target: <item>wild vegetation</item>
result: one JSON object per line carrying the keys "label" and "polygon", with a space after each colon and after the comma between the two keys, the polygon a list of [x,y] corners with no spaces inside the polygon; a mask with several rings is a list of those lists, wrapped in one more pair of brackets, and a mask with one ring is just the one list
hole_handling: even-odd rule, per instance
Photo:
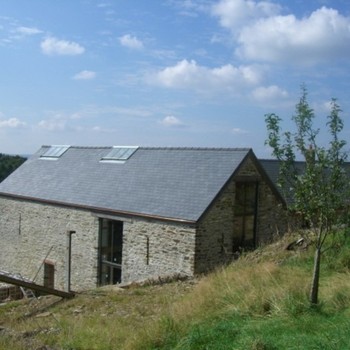
{"label": "wild vegetation", "polygon": [[[313,129],[312,122],[314,115],[306,100],[306,90],[303,91],[294,119],[298,131],[281,134],[279,117],[273,114],[267,116],[270,144],[278,159],[282,160],[285,179],[295,195],[292,209],[302,215],[309,229],[282,237],[272,244],[242,255],[239,259],[209,275],[193,280],[175,282],[156,285],[132,286],[127,289],[115,287],[100,288],[79,294],[72,300],[64,301],[48,296],[39,299],[11,302],[0,305],[0,349],[78,349],[173,350],[208,349],[266,350],[289,349],[350,349],[350,230],[346,226],[340,226],[344,191],[342,163],[345,158],[343,151],[345,143],[337,137],[343,126],[338,105],[333,100],[331,113],[327,123],[331,137],[329,148],[320,147],[316,142],[318,131]],[[305,156],[306,170],[302,174],[293,169],[296,151]],[[311,270],[314,276],[310,295],[308,290]]]}
{"label": "wild vegetation", "polygon": [[2,181],[9,175],[27,159],[18,155],[12,156],[14,155],[8,155],[0,153],[0,182]]}
{"label": "wild vegetation", "polygon": [[[101,288],[77,295],[75,299],[61,302],[51,297],[44,297],[40,300],[11,302],[0,307],[0,349],[7,349],[195,349],[240,349],[244,350],[271,349],[350,349],[350,340],[348,334],[350,327],[350,231],[341,231],[335,236],[330,249],[323,253],[321,280],[320,303],[315,307],[311,307],[308,298],[308,282],[313,264],[313,246],[317,237],[307,231],[284,237],[273,244],[244,255],[235,262],[195,281],[181,281],[160,285],[136,286],[123,290],[116,288]],[[300,237],[306,237],[301,245],[293,245],[292,251],[285,248]]]}
{"label": "wild vegetation", "polygon": [[[321,130],[315,127],[315,115],[307,100],[307,89],[302,85],[302,93],[292,120],[296,130],[283,131],[281,125],[282,119],[273,112],[265,116],[268,133],[268,138],[266,142],[272,149],[272,153],[280,162],[280,169],[279,184],[285,198],[289,199],[287,202],[289,211],[300,216],[301,220],[316,234],[314,265],[310,295],[310,303],[314,305],[318,304],[318,295],[321,257],[323,252],[330,248],[325,244],[327,236],[336,234],[338,225],[348,224],[349,209],[349,178],[344,166],[348,154],[345,149],[346,140],[339,138],[345,124],[340,116],[341,110],[335,98],[330,101],[330,113],[326,122],[328,137],[328,141],[317,140]],[[300,156],[304,161],[303,169],[298,168],[296,161]]]}

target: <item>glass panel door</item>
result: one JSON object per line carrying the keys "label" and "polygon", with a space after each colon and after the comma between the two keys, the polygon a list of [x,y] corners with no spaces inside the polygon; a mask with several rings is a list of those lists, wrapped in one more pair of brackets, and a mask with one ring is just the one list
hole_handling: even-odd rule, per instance
{"label": "glass panel door", "polygon": [[99,257],[99,285],[114,284],[121,282],[122,264],[123,229],[123,222],[106,219],[100,219],[100,234]]}
{"label": "glass panel door", "polygon": [[234,243],[235,249],[242,247],[255,248],[256,230],[256,220],[257,204],[258,182],[236,182],[235,210],[235,230]]}

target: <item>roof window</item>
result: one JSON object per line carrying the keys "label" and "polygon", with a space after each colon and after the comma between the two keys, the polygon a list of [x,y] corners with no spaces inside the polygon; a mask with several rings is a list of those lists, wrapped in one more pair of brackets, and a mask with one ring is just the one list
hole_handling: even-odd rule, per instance
{"label": "roof window", "polygon": [[102,157],[101,161],[110,161],[123,162],[130,158],[133,154],[138,148],[138,146],[113,146],[112,148],[106,156]]}
{"label": "roof window", "polygon": [[54,145],[52,146],[51,146],[40,156],[41,158],[56,159],[60,157],[67,151],[70,146],[64,145]]}

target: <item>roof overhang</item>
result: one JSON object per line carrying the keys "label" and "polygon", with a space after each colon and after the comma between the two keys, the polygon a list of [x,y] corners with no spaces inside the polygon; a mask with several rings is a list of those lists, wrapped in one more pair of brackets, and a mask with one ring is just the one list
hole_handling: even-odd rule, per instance
{"label": "roof overhang", "polygon": [[48,205],[64,207],[90,211],[96,215],[101,214],[109,215],[128,218],[137,218],[154,220],[182,224],[191,225],[195,225],[198,221],[184,219],[152,215],[153,214],[131,212],[127,211],[115,210],[109,208],[105,208],[90,206],[64,202],[31,197],[7,193],[0,192],[0,197],[4,197],[14,199],[39,203]]}

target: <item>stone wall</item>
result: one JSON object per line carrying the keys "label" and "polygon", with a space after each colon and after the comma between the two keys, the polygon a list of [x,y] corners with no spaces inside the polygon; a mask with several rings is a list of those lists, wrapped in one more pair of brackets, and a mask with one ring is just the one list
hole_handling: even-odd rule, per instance
{"label": "stone wall", "polygon": [[[48,252],[47,260],[55,266],[55,289],[65,289],[67,259],[67,230],[77,231],[72,236],[71,279],[71,289],[77,291],[96,287],[98,282],[98,247],[99,219],[97,215],[87,211],[10,199],[0,198],[0,241],[5,249],[0,252],[0,269],[14,273],[21,273],[24,277],[33,278],[36,274]],[[195,226],[134,218],[125,220],[120,217],[114,219],[124,221],[123,240],[122,282],[136,281],[180,274],[192,276],[194,271]],[[36,280],[38,284],[43,284],[43,266]]]}
{"label": "stone wall", "polygon": [[275,238],[280,235],[282,235],[288,231],[289,225],[288,227],[289,219],[286,209],[281,202],[272,191],[270,187],[266,182],[261,182],[259,188],[258,205],[257,230],[257,234],[258,238],[257,245],[265,244],[271,242]]}
{"label": "stone wall", "polygon": [[195,274],[204,273],[211,270],[219,265],[231,260],[232,256],[232,251],[234,226],[234,222],[233,218],[234,214],[234,204],[235,184],[232,180],[220,195],[215,202],[205,214],[198,225],[196,243],[196,251]]}
{"label": "stone wall", "polygon": [[265,180],[261,175],[252,160],[248,158],[241,166],[238,173],[235,176],[226,186],[217,199],[201,219],[198,225],[197,234],[196,249],[195,274],[206,272],[233,260],[233,242],[238,233],[236,229],[234,214],[235,190],[235,181],[238,177],[240,181],[248,180],[254,178],[259,184],[257,220],[257,228],[256,232],[257,238],[257,245],[265,243],[272,239],[275,234],[285,232],[287,228],[286,221],[286,214],[279,199]]}
{"label": "stone wall", "polygon": [[157,221],[153,220],[133,219],[131,223],[124,223],[123,257],[122,272],[122,281],[129,281],[140,280],[162,276],[171,276],[178,274],[193,276],[194,272],[195,231],[195,228],[187,225]]}
{"label": "stone wall", "polygon": [[[71,263],[72,267],[71,284],[72,290],[82,290],[96,286],[97,276],[98,230],[98,219],[86,211],[77,210],[46,205],[32,202],[0,198],[0,238],[2,249],[0,253],[0,269],[14,273],[20,273],[23,277],[34,278],[48,252],[47,260],[54,264],[55,270],[55,288],[64,290],[65,286],[67,254],[66,231],[71,230],[77,231],[72,236],[72,254]],[[43,266],[35,281],[39,284],[43,284]]]}

